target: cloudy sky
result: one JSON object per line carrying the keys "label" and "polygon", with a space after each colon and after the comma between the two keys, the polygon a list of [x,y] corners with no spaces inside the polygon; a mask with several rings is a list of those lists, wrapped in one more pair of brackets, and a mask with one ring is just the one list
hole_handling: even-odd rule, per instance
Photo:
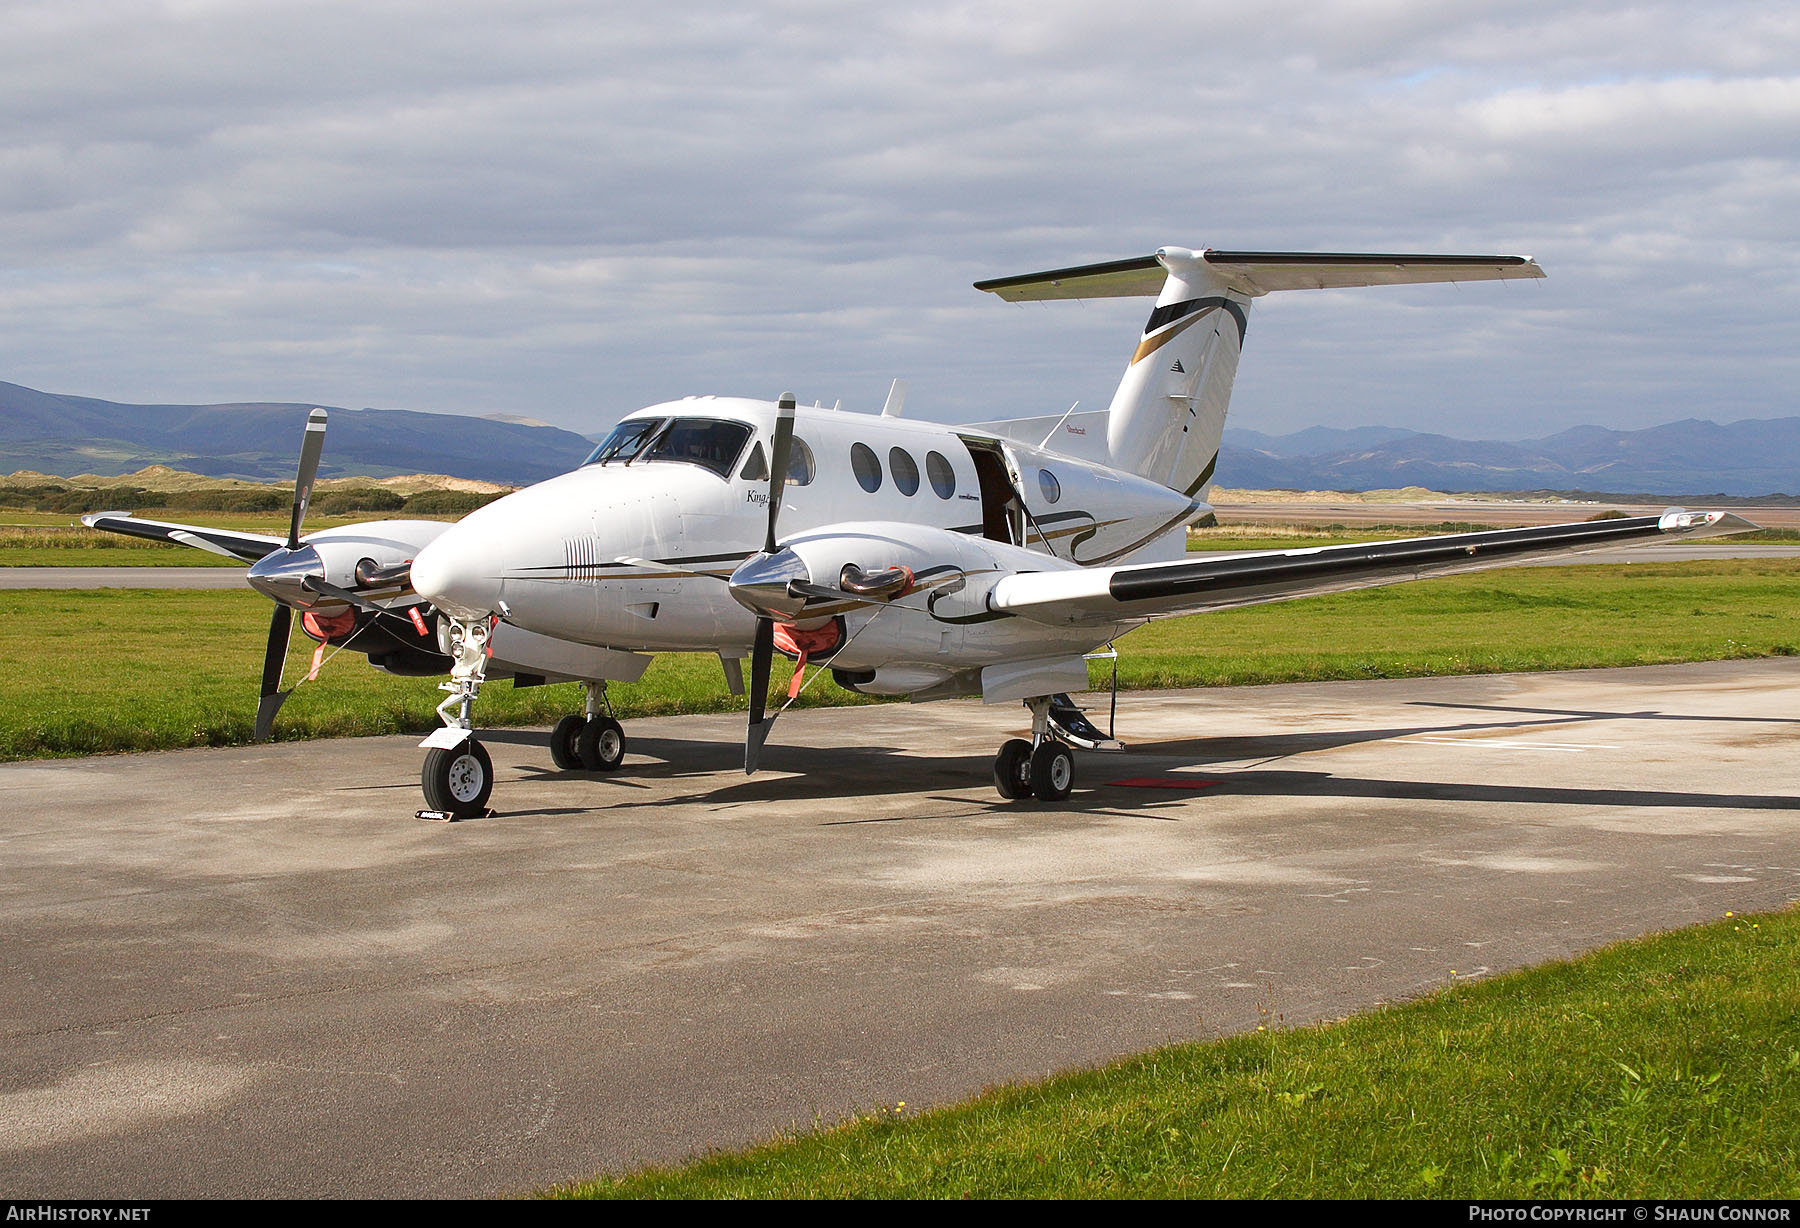
{"label": "cloudy sky", "polygon": [[1378,423],[1515,439],[1585,422],[1633,428],[1691,416],[1730,420],[1800,414],[1800,11],[1789,0],[1699,5],[1401,0],[1238,3],[683,3],[661,9],[601,2],[0,0],[0,380],[128,402],[276,400],[530,416],[592,433],[635,406],[692,393],[777,394],[875,410],[894,376],[910,380],[909,413],[955,421],[1105,405],[1149,306],[1134,300],[1008,306],[969,287],[979,278],[1148,253],[1157,246],[1525,253],[1545,266],[1545,282],[1271,295],[1254,308],[1231,421],[1265,431]]}

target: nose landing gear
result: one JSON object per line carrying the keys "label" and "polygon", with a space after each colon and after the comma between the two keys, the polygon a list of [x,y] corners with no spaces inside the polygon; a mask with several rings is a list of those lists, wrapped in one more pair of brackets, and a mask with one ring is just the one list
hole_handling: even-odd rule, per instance
{"label": "nose landing gear", "polygon": [[490,755],[479,742],[471,738],[454,749],[434,747],[428,751],[421,775],[422,790],[429,810],[463,819],[484,813],[493,785],[493,769]]}
{"label": "nose landing gear", "polygon": [[420,817],[463,819],[484,815],[493,784],[492,758],[473,736],[470,710],[485,678],[492,624],[489,620],[451,620],[449,637],[454,661],[449,681],[440,686],[450,694],[436,709],[445,725],[420,743],[428,752],[420,775],[426,806]]}

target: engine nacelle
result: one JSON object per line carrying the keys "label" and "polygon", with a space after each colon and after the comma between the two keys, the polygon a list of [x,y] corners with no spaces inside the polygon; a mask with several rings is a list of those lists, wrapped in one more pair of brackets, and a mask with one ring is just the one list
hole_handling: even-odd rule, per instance
{"label": "engine nacelle", "polygon": [[357,592],[370,600],[385,603],[406,593],[410,587],[405,565],[451,525],[432,521],[393,520],[369,522],[311,533],[296,549],[275,549],[246,572],[246,581],[271,599],[299,610],[319,608],[332,613],[344,606],[340,599],[307,588],[308,578]]}
{"label": "engine nacelle", "polygon": [[862,693],[932,699],[964,694],[1009,693],[1040,682],[1035,673],[1015,686],[985,672],[1018,661],[1057,663],[1053,685],[1020,693],[1034,695],[1082,688],[1086,673],[1078,655],[1106,636],[1106,626],[1064,627],[1021,619],[990,607],[988,597],[1000,579],[1025,572],[1080,570],[1080,564],[1036,550],[939,528],[894,522],[855,522],[827,526],[787,538],[776,552],[751,556],[731,577],[732,596],[747,608],[776,622],[809,629],[840,618],[848,635],[834,649],[830,661],[840,685]]}
{"label": "engine nacelle", "polygon": [[[733,597],[755,612],[798,624],[839,611],[846,602],[859,606],[877,606],[925,595],[935,600],[976,588],[983,595],[1005,567],[1017,567],[1016,559],[1003,564],[996,551],[1019,552],[1017,548],[940,528],[893,522],[847,522],[792,536],[772,555],[757,555],[738,568],[731,579]],[[1042,556],[1030,555],[1034,561],[1050,562]]]}

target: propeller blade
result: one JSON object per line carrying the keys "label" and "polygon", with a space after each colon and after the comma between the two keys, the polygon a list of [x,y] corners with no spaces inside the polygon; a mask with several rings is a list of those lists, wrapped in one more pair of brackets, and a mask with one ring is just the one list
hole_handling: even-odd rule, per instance
{"label": "propeller blade", "polygon": [[756,773],[761,752],[774,718],[765,718],[769,680],[773,651],[774,621],[766,617],[758,619],[752,658],[752,666],[749,690],[749,709],[745,750],[745,774]]}
{"label": "propeller blade", "polygon": [[615,564],[706,579],[716,580],[729,584],[731,578],[712,572],[705,572],[633,556],[621,556],[614,559]]}
{"label": "propeller blade", "polygon": [[773,554],[777,548],[776,526],[782,495],[786,487],[795,413],[795,398],[791,392],[783,392],[778,403],[778,411],[774,433],[771,443],[770,482],[768,504],[768,518],[764,550],[764,554]]}
{"label": "propeller blade", "polygon": [[322,452],[328,412],[321,408],[314,408],[311,412],[305,429],[296,481],[292,514],[286,547],[291,550],[298,547],[301,527],[305,516]]}
{"label": "propeller blade", "polygon": [[276,714],[291,691],[281,691],[280,686],[289,640],[293,610],[288,606],[277,602],[272,616],[267,644],[254,732],[254,741],[263,742],[269,739]]}
{"label": "propeller blade", "polygon": [[301,587],[307,591],[324,596],[335,598],[362,610],[379,614],[391,612],[385,607],[381,606],[354,592],[332,584],[315,575],[308,575],[302,580]]}

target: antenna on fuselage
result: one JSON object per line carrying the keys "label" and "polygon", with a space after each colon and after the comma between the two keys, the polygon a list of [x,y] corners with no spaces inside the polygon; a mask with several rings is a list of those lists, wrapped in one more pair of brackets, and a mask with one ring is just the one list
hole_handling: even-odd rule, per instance
{"label": "antenna on fuselage", "polygon": [[1048,448],[1051,441],[1058,433],[1079,405],[1080,401],[1076,400],[1051,429],[1039,446],[1043,448]]}
{"label": "antenna on fuselage", "polygon": [[901,416],[907,392],[907,383],[905,379],[897,378],[892,381],[886,401],[880,416],[897,418]]}

